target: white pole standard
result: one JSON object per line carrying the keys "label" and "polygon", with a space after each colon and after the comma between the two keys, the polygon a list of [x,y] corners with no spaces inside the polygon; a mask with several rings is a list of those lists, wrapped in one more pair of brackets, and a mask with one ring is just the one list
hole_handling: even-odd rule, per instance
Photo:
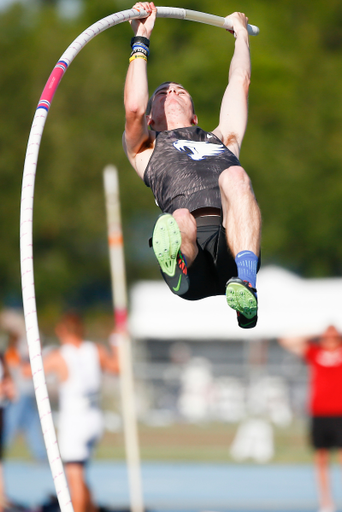
{"label": "white pole standard", "polygon": [[104,185],[106,201],[110,263],[115,323],[115,337],[118,343],[120,370],[121,401],[124,427],[126,456],[129,480],[131,512],[144,512],[143,498],[138,434],[132,361],[131,341],[128,330],[127,319],[127,301],[126,278],[120,206],[118,172],[114,166],[107,166],[104,170]]}

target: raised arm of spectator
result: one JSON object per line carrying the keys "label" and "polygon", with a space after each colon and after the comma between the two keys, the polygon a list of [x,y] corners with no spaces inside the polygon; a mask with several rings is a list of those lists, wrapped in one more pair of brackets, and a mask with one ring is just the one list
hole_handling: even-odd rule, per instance
{"label": "raised arm of spectator", "polygon": [[99,357],[100,364],[102,371],[110,373],[118,374],[120,370],[119,365],[119,360],[118,347],[115,343],[110,343],[109,351],[106,346],[98,343],[97,346]]}
{"label": "raised arm of spectator", "polygon": [[[142,149],[147,144],[150,137],[145,113],[149,97],[148,89],[147,66],[147,62],[141,54],[141,58],[134,58],[130,60],[125,82],[124,95],[125,117],[126,115],[125,130],[123,140],[124,149],[132,165],[140,175],[140,169],[136,162],[136,157]],[[157,12],[153,2],[138,2],[132,7],[140,10],[145,10],[149,14],[147,18],[132,20],[131,25],[135,36],[141,36],[149,40],[154,26]]]}
{"label": "raised arm of spectator", "polygon": [[248,111],[248,95],[251,73],[251,64],[249,46],[249,40],[247,28],[248,19],[245,14],[236,12],[227,17],[232,21],[235,39],[235,47],[229,70],[229,77],[228,84],[224,93],[220,109],[219,126],[213,131],[222,141],[239,158],[242,141],[247,127]]}
{"label": "raised arm of spectator", "polygon": [[295,336],[293,337],[289,337],[279,338],[278,341],[281,346],[285,349],[293,353],[298,356],[303,357],[307,351],[310,338],[308,337],[299,336]]}

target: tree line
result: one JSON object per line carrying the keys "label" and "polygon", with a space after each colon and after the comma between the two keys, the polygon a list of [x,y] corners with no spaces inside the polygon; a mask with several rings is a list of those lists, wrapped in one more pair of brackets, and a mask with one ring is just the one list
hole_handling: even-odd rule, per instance
{"label": "tree line", "polygon": [[[342,271],[342,217],[339,213],[342,194],[341,96],[342,6],[338,1],[313,0],[308,10],[297,0],[280,2],[242,0],[229,8],[246,12],[251,23],[260,27],[260,36],[251,37],[252,75],[249,104],[249,121],[240,160],[250,176],[263,216],[262,260],[264,264],[279,264],[306,277],[339,276]],[[158,211],[151,193],[130,168],[122,149],[121,140],[124,125],[123,88],[130,50],[131,27],[126,22],[108,30],[93,39],[76,58],[63,78],[52,104],[43,136],[37,170],[34,210],[34,249],[37,301],[42,309],[70,304],[91,307],[110,303],[110,284],[102,169],[111,162],[119,169],[127,274],[129,285],[139,279],[159,279],[159,271],[147,243]],[[22,173],[27,141],[35,109],[50,72],[66,48],[84,29],[105,16],[132,7],[126,0],[96,2],[84,0],[82,11],[76,19],[67,20],[60,17],[54,1],[31,4],[15,4],[0,13],[0,175],[1,183],[0,218],[1,240],[0,263],[0,301],[4,306],[20,303],[19,234],[19,215]],[[192,94],[201,128],[209,131],[217,125],[220,102],[227,80],[228,70],[235,39],[225,30],[187,21],[158,19],[151,40],[151,51],[148,65],[150,92],[160,83],[170,79],[182,83]],[[188,0],[181,7],[208,12],[208,7],[204,0]],[[210,2],[210,13],[222,16],[229,14],[220,0]],[[170,0],[162,5],[177,6]]]}

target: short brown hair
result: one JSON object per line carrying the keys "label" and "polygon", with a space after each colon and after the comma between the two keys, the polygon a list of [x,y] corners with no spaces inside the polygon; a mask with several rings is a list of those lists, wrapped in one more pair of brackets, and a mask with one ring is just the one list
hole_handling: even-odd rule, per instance
{"label": "short brown hair", "polygon": [[[168,85],[172,83],[181,87],[185,90],[185,88],[179,83],[171,81],[166,81],[168,82],[164,82],[157,87],[150,98],[149,99],[146,110],[146,115],[148,115],[151,113],[153,98],[154,100],[154,96],[157,90],[162,87]],[[190,96],[193,112],[194,116],[195,114],[195,109],[193,100],[191,96],[190,94]]]}
{"label": "short brown hair", "polygon": [[84,331],[82,319],[79,313],[72,311],[63,314],[58,324],[63,326],[68,332],[70,334],[72,334],[78,336],[82,338],[84,334]]}

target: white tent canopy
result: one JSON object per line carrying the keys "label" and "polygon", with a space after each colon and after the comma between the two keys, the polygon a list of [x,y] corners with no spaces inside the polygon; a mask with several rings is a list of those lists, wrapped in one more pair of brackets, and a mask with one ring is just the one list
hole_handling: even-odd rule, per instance
{"label": "white tent canopy", "polygon": [[223,339],[251,339],[276,338],[286,335],[309,335],[320,334],[328,325],[333,324],[342,332],[342,278],[303,279],[281,268],[269,266],[261,269],[258,275],[257,283],[259,303],[259,318],[257,326],[253,329],[245,330],[238,327],[235,312],[228,307],[224,296],[218,296],[196,301],[186,301],[171,293],[164,281],[139,281],[131,290],[130,328],[132,336],[138,339]]}

